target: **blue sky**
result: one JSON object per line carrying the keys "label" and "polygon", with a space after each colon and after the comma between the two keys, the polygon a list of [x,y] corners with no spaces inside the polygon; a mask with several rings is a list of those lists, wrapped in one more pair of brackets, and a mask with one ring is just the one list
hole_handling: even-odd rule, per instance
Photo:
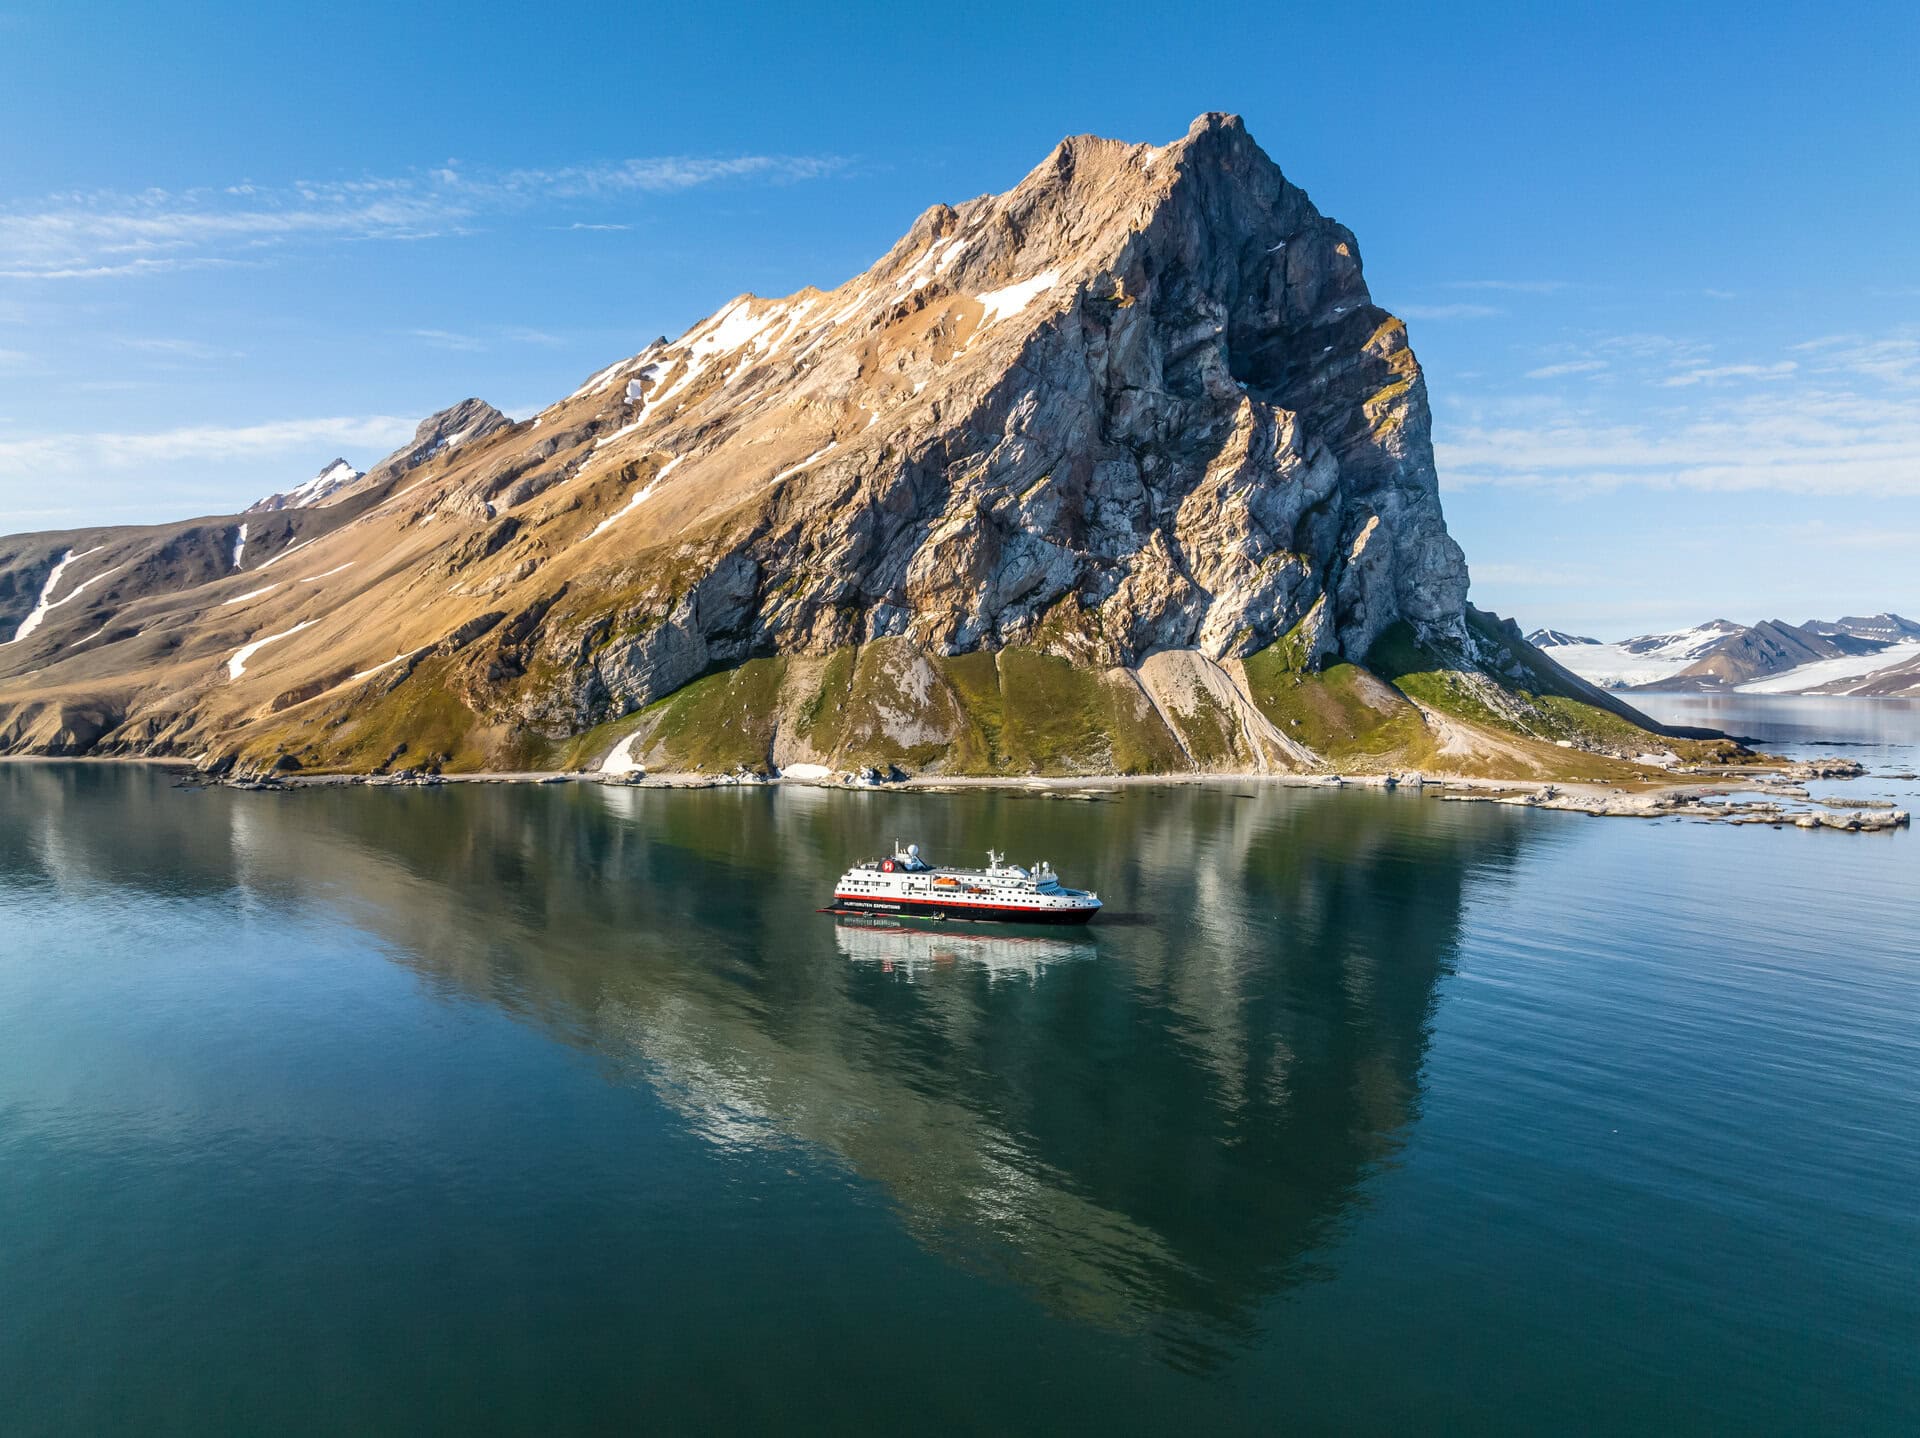
{"label": "blue sky", "polygon": [[1319,206],[1356,230],[1376,301],[1404,316],[1428,376],[1444,499],[1484,608],[1609,637],[1701,621],[1920,608],[1920,133],[1911,108],[1920,8],[1904,5],[1235,7],[1167,4],[780,7],[335,5],[308,10],[222,3],[88,6],[0,1],[0,532],[223,512],[309,476],[337,453],[366,466],[430,411],[473,393],[523,416],[658,334],[675,334],[734,294],[833,285],[871,263],[927,205],[1008,187],[1067,132],[1165,142],[1204,109],[1232,110]]}

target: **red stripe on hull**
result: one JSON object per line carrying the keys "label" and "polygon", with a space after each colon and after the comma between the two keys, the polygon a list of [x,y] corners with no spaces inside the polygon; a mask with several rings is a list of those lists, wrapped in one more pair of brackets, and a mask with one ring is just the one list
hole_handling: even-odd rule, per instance
{"label": "red stripe on hull", "polygon": [[901,898],[883,898],[835,893],[835,904],[850,906],[857,912],[880,914],[922,914],[932,917],[948,917],[988,921],[1045,924],[1081,924],[1089,922],[1098,911],[1098,906],[1080,908],[1001,905],[940,899]]}

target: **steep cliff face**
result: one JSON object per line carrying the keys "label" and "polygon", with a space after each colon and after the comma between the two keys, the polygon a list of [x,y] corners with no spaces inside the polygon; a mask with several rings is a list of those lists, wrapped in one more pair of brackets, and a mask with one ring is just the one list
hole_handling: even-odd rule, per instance
{"label": "steep cliff face", "polygon": [[[604,650],[574,698],[579,718],[658,697],[715,664],[773,652],[810,654],[897,635],[940,655],[1028,643],[1104,665],[1134,665],[1155,651],[1195,648],[1216,659],[1244,656],[1305,622],[1312,654],[1360,659],[1391,624],[1405,618],[1424,634],[1461,639],[1467,570],[1442,518],[1433,468],[1425,387],[1402,325],[1370,302],[1353,235],[1315,210],[1230,116],[1207,115],[1177,144],[1160,149],[1083,137],[1064,142],[1010,194],[930,210],[876,267],[833,294],[739,301],[675,345],[658,345],[600,381],[634,395],[631,446],[661,456],[661,479],[704,501],[681,510],[700,533],[707,579],[679,594],[650,589],[614,627],[668,607],[665,622]],[[571,605],[551,631],[551,658],[592,637],[570,627]]]}
{"label": "steep cliff face", "polygon": [[[1426,762],[1538,772],[1560,762],[1558,746],[1647,747],[1636,716],[1471,616],[1465,564],[1440,512],[1424,382],[1401,323],[1371,302],[1353,234],[1318,212],[1230,116],[1208,115],[1164,148],[1080,136],[1063,142],[1009,193],[931,208],[871,269],[833,291],[736,299],[675,341],[658,340],[520,425],[473,400],[425,423],[415,443],[320,505],[260,515],[287,564],[265,582],[236,560],[164,591],[97,585],[87,615],[108,638],[78,645],[79,608],[48,616],[27,647],[0,648],[0,740],[15,747],[300,757],[302,764],[368,768],[400,753],[462,767],[564,762],[831,762],[886,758],[946,769],[1318,767]],[[35,536],[0,578],[0,601],[89,579],[79,568],[43,579],[75,536]],[[84,701],[100,719],[84,745],[48,718]],[[1418,699],[1412,674],[1470,675]]]}

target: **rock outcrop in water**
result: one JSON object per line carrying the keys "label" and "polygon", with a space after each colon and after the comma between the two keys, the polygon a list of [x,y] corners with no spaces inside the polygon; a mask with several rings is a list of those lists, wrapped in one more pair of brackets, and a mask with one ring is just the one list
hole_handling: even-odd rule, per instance
{"label": "rock outcrop in water", "polygon": [[671,765],[866,763],[989,772],[1426,766],[1544,774],[1662,747],[1639,716],[1541,657],[1516,631],[1467,606],[1468,571],[1440,510],[1425,383],[1401,322],[1371,302],[1353,234],[1318,211],[1229,115],[1204,115],[1172,146],[1069,138],[1008,193],[930,209],[871,269],[833,291],[736,299],[675,341],[658,340],[520,425],[473,399],[425,423],[413,444],[320,506],[197,524],[197,564],[166,584],[128,582],[120,552],[182,543],[177,531],[30,537],[0,569],[0,606],[63,605],[0,655],[0,743],[19,749],[235,756],[259,766],[293,753],[303,767],[376,768],[404,745],[410,762],[484,768],[619,761]]}

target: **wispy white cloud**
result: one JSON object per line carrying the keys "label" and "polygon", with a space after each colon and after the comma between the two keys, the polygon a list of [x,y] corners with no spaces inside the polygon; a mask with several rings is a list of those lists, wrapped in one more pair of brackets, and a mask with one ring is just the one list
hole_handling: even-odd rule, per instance
{"label": "wispy white cloud", "polygon": [[455,185],[475,185],[479,190],[570,198],[612,194],[673,192],[728,180],[754,178],[783,183],[821,178],[845,169],[846,161],[838,156],[783,156],[749,155],[729,157],[657,157],[552,169],[521,169],[493,178],[483,175],[474,181],[450,171],[438,172]]}
{"label": "wispy white cloud", "polygon": [[1477,562],[1471,565],[1472,579],[1476,582],[1510,585],[1523,585],[1553,589],[1574,587],[1594,582],[1605,577],[1605,571],[1599,566],[1561,563],[1545,564]]}
{"label": "wispy white cloud", "polygon": [[1735,492],[1772,491],[1819,495],[1920,496],[1920,394],[1870,393],[1791,377],[1780,386],[1744,393],[1703,389],[1696,405],[1628,422],[1574,407],[1513,421],[1442,427],[1435,448],[1445,482],[1452,486],[1493,485],[1560,487],[1585,493],[1631,487]]}
{"label": "wispy white cloud", "polygon": [[551,227],[568,231],[611,232],[624,232],[630,230],[632,226],[622,223],[591,223],[576,221],[568,225]]}
{"label": "wispy white cloud", "polygon": [[1653,332],[1636,331],[1595,336],[1588,347],[1593,351],[1606,354],[1621,360],[1662,363],[1675,368],[1687,365],[1704,363],[1711,352],[1712,346],[1700,340]]}
{"label": "wispy white cloud", "polygon": [[1482,304],[1457,302],[1434,305],[1403,305],[1398,308],[1399,315],[1404,318],[1425,321],[1440,321],[1456,319],[1468,319],[1492,317],[1505,313],[1502,309]]}
{"label": "wispy white cloud", "polygon": [[1745,379],[1767,382],[1786,380],[1800,368],[1795,361],[1781,361],[1770,364],[1742,363],[1717,366],[1696,367],[1661,379],[1657,382],[1664,387],[1682,387]]}
{"label": "wispy white cloud", "polygon": [[[0,265],[0,279],[25,280],[61,280],[113,278],[201,269],[237,267],[256,262],[216,257],[183,257],[143,258],[109,263],[90,263],[82,260],[48,263],[30,259]],[[0,218],[0,255],[5,255],[6,225],[4,218]]]}
{"label": "wispy white cloud", "polygon": [[[840,157],[750,155],[726,157],[655,157],[548,169],[468,170],[452,164],[409,175],[275,185],[247,182],[179,191],[85,192],[0,204],[0,280],[103,279],[258,261],[262,249],[299,242],[418,239],[465,232],[488,216],[554,206],[578,206],[631,196],[669,193],[726,182],[789,183],[822,178],[846,167]],[[599,221],[579,220],[580,227],[603,227]]]}
{"label": "wispy white cloud", "polygon": [[409,336],[420,340],[432,347],[449,351],[474,353],[484,351],[487,347],[486,342],[477,336],[458,333],[432,328],[417,328],[406,331]]}
{"label": "wispy white cloud", "polygon": [[1589,359],[1555,363],[1528,371],[1525,377],[1531,379],[1549,379],[1604,371],[1608,368],[1607,361]]}
{"label": "wispy white cloud", "polygon": [[121,336],[112,341],[117,347],[141,353],[182,360],[213,360],[239,357],[239,352],[214,346],[191,339],[168,337],[141,337]]}
{"label": "wispy white cloud", "polygon": [[1796,351],[1811,352],[1805,363],[1810,372],[1824,376],[1856,376],[1896,389],[1920,388],[1920,334],[1904,331],[1886,336],[1838,335],[1794,347]]}
{"label": "wispy white cloud", "polygon": [[0,439],[0,484],[43,485],[50,479],[91,474],[103,469],[131,469],[176,462],[213,463],[300,456],[347,446],[385,452],[412,434],[416,421],[388,415],[275,420],[245,425],[196,425],[144,432],[54,432]]}
{"label": "wispy white cloud", "polygon": [[1448,282],[1447,288],[1472,290],[1499,291],[1532,294],[1552,294],[1568,288],[1570,282],[1558,280],[1478,279]]}
{"label": "wispy white cloud", "polygon": [[415,328],[403,332],[435,348],[456,352],[475,353],[485,352],[500,346],[535,346],[545,348],[557,348],[569,343],[564,337],[536,329],[521,327],[508,327],[481,333],[456,332],[435,328]]}

